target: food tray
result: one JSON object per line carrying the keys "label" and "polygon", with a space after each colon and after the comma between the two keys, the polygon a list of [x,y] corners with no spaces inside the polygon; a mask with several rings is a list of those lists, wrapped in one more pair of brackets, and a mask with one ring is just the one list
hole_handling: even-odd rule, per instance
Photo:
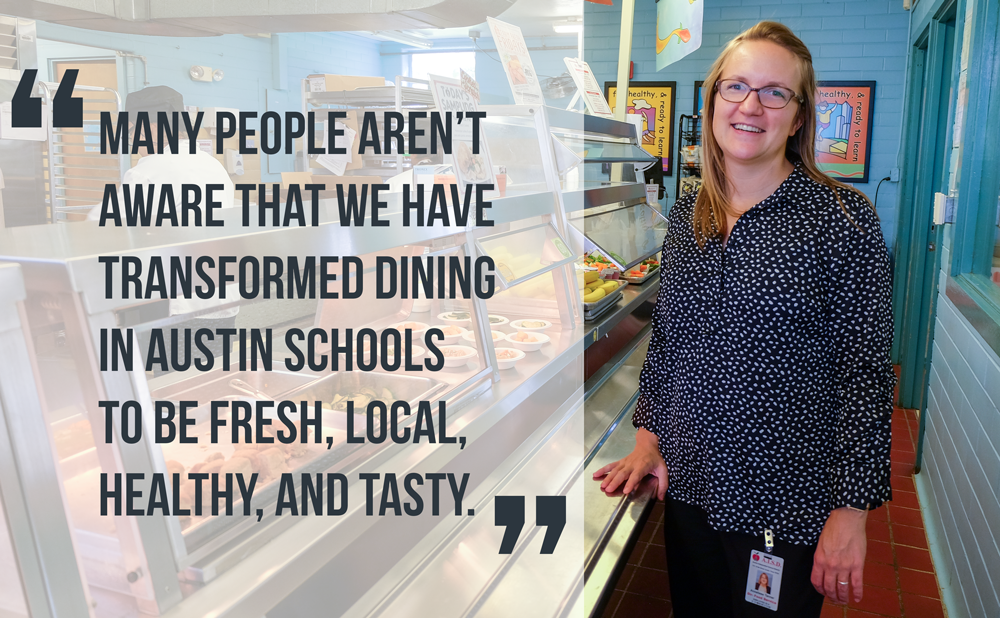
{"label": "food tray", "polygon": [[607,305],[612,304],[618,300],[612,301],[611,298],[621,298],[621,288],[628,284],[626,281],[619,279],[619,286],[617,290],[608,294],[604,297],[593,303],[583,303],[585,312],[593,313]]}
{"label": "food tray", "polygon": [[[330,402],[337,393],[354,392],[366,387],[378,390],[384,387],[389,389],[396,400],[407,401],[413,408],[420,400],[429,400],[432,396],[442,391],[446,384],[437,380],[429,378],[388,373],[351,371],[331,374],[312,383],[306,388],[290,393],[285,397],[293,397],[297,400],[303,399],[308,401],[317,400]],[[346,418],[346,412],[339,413]],[[365,413],[364,409],[356,412]],[[330,409],[330,413],[338,413]]]}
{"label": "food tray", "polygon": [[[584,321],[592,321],[602,316],[613,308],[622,297],[622,293],[618,291],[606,297],[612,299],[612,301],[598,307],[599,303],[593,303],[596,308],[592,310],[584,308]],[[602,299],[603,302],[606,299]]]}
{"label": "food tray", "polygon": [[240,379],[277,400],[285,393],[290,392],[317,380],[321,376],[313,374],[283,371],[258,372],[246,371],[229,372],[219,370],[200,374],[176,383],[158,388],[151,393],[151,399],[179,401],[184,400],[193,400],[203,403],[229,395],[244,395],[228,384],[233,379]]}
{"label": "food tray", "polygon": [[640,284],[644,283],[654,276],[659,274],[660,268],[656,267],[657,268],[649,269],[643,277],[629,277],[625,272],[622,276],[623,280],[624,279],[630,283],[635,284]]}

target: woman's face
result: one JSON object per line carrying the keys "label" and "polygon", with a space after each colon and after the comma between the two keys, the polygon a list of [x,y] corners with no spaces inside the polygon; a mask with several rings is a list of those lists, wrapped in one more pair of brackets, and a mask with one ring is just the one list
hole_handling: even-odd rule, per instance
{"label": "woman's face", "polygon": [[767,586],[769,582],[768,577],[765,573],[761,573],[759,578],[759,582],[758,583],[763,586]]}
{"label": "woman's face", "polygon": [[[734,103],[724,100],[716,90],[714,103],[713,132],[727,163],[755,164],[781,161],[784,155],[787,138],[795,133],[801,125],[798,115],[800,104],[794,99],[782,109],[773,109],[762,106],[757,92],[751,92],[742,103]],[[783,47],[768,41],[747,41],[736,48],[724,64],[720,79],[733,79],[742,81],[752,88],[768,86],[780,86],[800,94],[800,69],[795,56]]]}

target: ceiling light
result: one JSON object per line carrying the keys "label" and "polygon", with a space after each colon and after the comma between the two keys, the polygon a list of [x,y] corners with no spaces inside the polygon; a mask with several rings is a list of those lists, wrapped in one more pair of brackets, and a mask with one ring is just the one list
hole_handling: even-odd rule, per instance
{"label": "ceiling light", "polygon": [[372,34],[383,39],[422,49],[430,49],[433,45],[432,41],[410,34],[397,31],[374,31]]}
{"label": "ceiling light", "polygon": [[583,29],[583,25],[580,23],[565,23],[561,24],[554,24],[553,29],[556,33],[563,34],[574,34],[581,33]]}

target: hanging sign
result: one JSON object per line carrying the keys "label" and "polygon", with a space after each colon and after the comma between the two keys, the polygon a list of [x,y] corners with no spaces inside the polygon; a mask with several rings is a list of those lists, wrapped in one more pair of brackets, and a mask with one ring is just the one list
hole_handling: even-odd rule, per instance
{"label": "hanging sign", "polygon": [[525,42],[519,27],[488,17],[487,21],[503,66],[517,104],[544,104],[544,98]]}
{"label": "hanging sign", "polygon": [[700,48],[702,40],[703,6],[704,0],[659,0],[657,4],[656,43],[656,70],[660,71],[669,65],[683,58]]}

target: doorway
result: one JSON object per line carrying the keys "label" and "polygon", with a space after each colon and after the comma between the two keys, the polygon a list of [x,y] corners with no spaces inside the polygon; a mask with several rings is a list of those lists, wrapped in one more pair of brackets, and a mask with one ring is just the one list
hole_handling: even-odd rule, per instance
{"label": "doorway", "polygon": [[937,290],[941,261],[943,229],[933,223],[933,208],[935,193],[949,194],[949,165],[952,148],[952,128],[956,99],[954,92],[956,77],[956,23],[957,1],[945,3],[917,38],[911,52],[907,114],[904,130],[905,151],[918,154],[903,161],[903,201],[897,236],[894,287],[894,358],[901,366],[898,407],[924,410],[933,338]]}

